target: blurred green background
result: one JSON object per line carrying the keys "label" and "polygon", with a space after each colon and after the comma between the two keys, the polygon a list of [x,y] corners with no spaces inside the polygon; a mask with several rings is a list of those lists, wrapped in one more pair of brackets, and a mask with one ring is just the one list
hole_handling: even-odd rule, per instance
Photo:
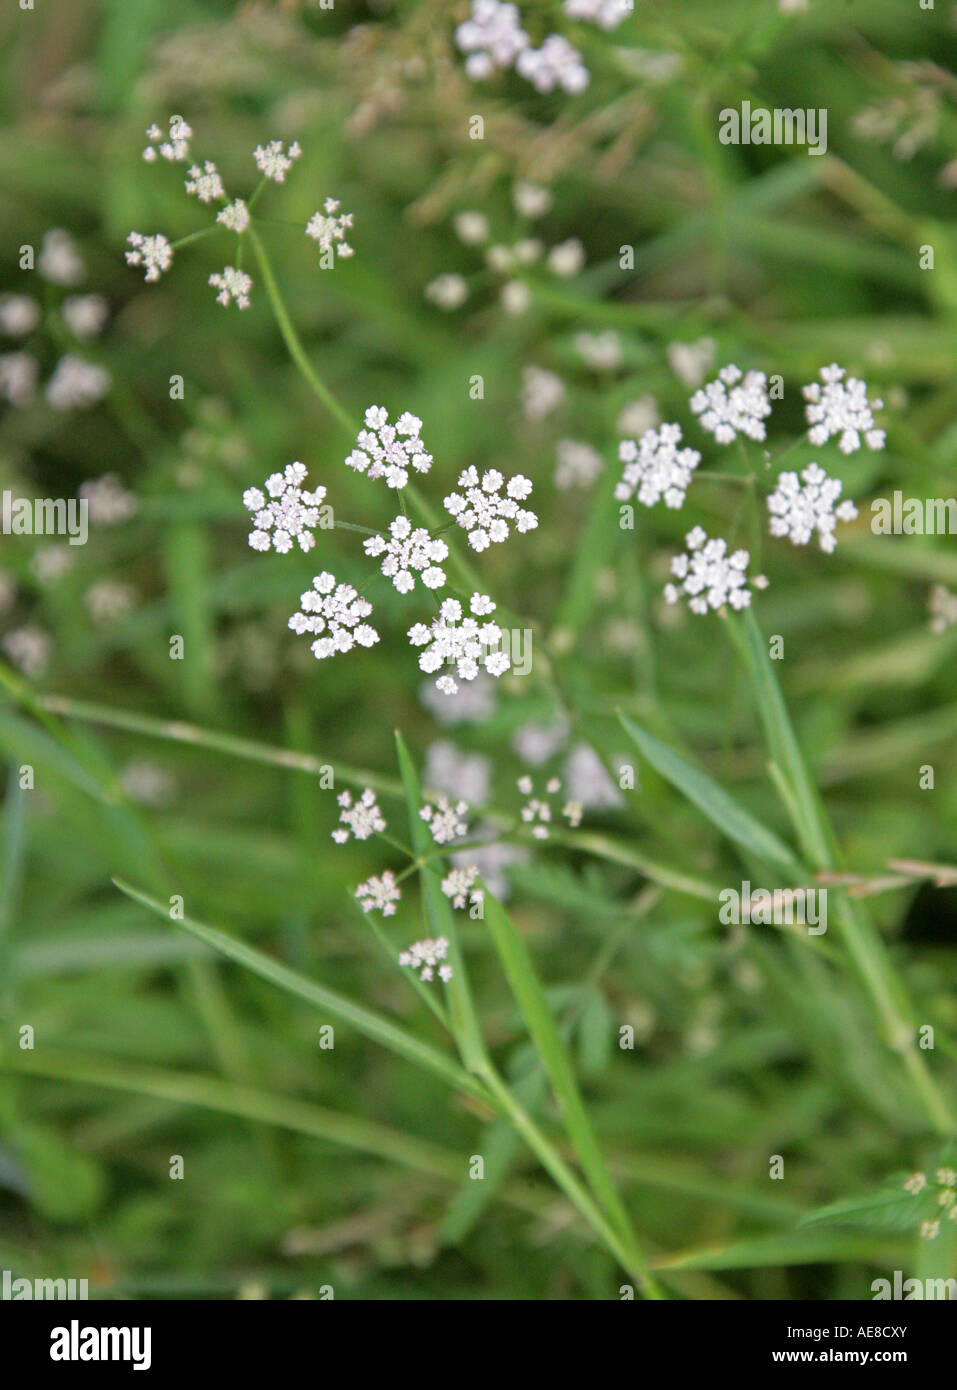
{"label": "blurred green background", "polygon": [[[539,95],[513,74],[472,85],[451,37],[468,6],[430,0],[372,4],[38,3],[1,20],[0,290],[37,299],[43,316],[29,340],[42,389],[21,408],[0,401],[0,485],[21,495],[73,497],[85,482],[115,474],[135,510],[73,549],[43,538],[0,536],[0,654],[7,665],[0,742],[10,770],[0,827],[0,1266],[24,1275],[88,1277],[97,1296],[312,1296],[408,1298],[617,1298],[622,1277],[523,1149],[478,1198],[466,1176],[489,1117],[339,1025],[333,1052],[318,1046],[322,1016],[227,964],[115,891],[114,874],[160,896],[183,894],[189,913],[439,1040],[437,1025],[382,953],[350,898],[357,881],[400,861],[380,842],[334,847],[335,800],[311,773],[161,733],[166,720],[396,777],[394,728],[436,779],[444,740],[484,761],[489,805],[514,816],[529,725],[554,725],[557,712],[540,680],[506,677],[479,718],[446,726],[421,697],[422,677],[403,632],[421,615],[381,579],[371,590],[382,640],[376,650],[317,665],[285,621],[319,567],[360,584],[372,568],[351,532],[320,532],[320,557],[251,553],[241,492],[296,458],[328,489],[338,517],[373,527],[392,519],[392,497],[341,466],[352,440],[310,393],[287,356],[254,263],[252,308],[223,310],[206,283],[236,246],[226,232],[183,248],[157,286],[123,263],[129,229],[181,237],[207,224],[210,211],[182,194],[180,166],[142,163],[145,127],[181,111],[235,195],[255,187],[252,148],[273,137],[300,141],[304,155],[257,210],[301,223],[331,194],[355,217],[353,258],[321,273],[313,243],[282,224],[261,229],[308,356],[352,416],[373,402],[418,414],[436,465],[423,487],[436,507],[467,465],[531,476],[539,529],[474,560],[492,594],[530,618],[574,714],[538,777],[560,772],[582,744],[614,766],[627,751],[618,708],[691,754],[761,820],[784,832],[749,693],[719,619],[680,618],[658,600],[670,556],[693,521],[748,542],[737,491],[697,481],[683,513],[657,509],[620,532],[612,494],[622,411],[647,397],[720,470],[728,457],[691,420],[682,345],[697,345],[710,370],[730,360],[785,377],[771,437],[787,441],[802,428],[800,387],[836,359],[885,399],[886,451],[828,458],[862,512],[831,557],[764,538],[761,629],[784,636],[783,687],[852,872],[880,875],[889,859],[955,861],[957,626],[928,621],[933,588],[957,588],[952,537],[873,537],[866,526],[872,496],[953,496],[957,445],[955,6],[826,0],[789,15],[770,0],[643,4],[612,34],[564,19],[558,3],[521,6],[536,37],[557,27],[582,49],[593,77],[583,96]],[[651,902],[636,864],[590,853],[570,841],[535,847],[510,873],[510,906],[567,1030],[597,1129],[644,1244],[689,1298],[868,1298],[870,1280],[894,1268],[955,1271],[955,1238],[921,1243],[906,1220],[798,1228],[805,1213],[937,1160],[942,1150],[839,957],[808,982],[805,947],[762,929],[723,929],[711,904],[668,889]],[[952,1106],[956,889],[916,885],[876,894],[867,905],[938,1042],[929,1062]],[[742,862],[691,806],[644,768],[636,791],[586,812],[585,826],[672,870],[726,885],[741,881]],[[502,307],[502,278],[452,228],[462,210],[485,213],[493,242],[582,240],[586,269],[563,279],[537,261],[516,273],[530,293],[523,313]],[[716,112],[742,102],[828,108],[828,152],[719,145]],[[461,929],[487,1039],[510,1075],[528,1065],[521,1025],[481,921]],[[111,388],[88,409],[56,410],[42,392],[64,350],[107,369]],[[65,228],[86,268],[69,290],[20,269],[21,248]],[[555,485],[556,446],[586,440],[606,464],[591,490]],[[522,409],[522,371],[532,365],[560,376],[565,399],[541,421]],[[109,317],[99,336],[75,342],[63,305],[67,294],[102,295]],[[425,932],[413,891],[385,926],[397,950]],[[322,1139],[317,1106],[356,1118],[358,1149]],[[548,186],[553,206],[532,223],[513,206],[516,181]],[[465,277],[467,302],[445,313],[424,291],[448,272]],[[406,1162],[396,1133],[441,1147],[445,1173]],[[580,334],[614,333],[608,366],[589,366]],[[238,1115],[236,1096],[256,1093],[265,1110]],[[785,1181],[768,1180],[770,1155],[785,1156]],[[636,1027],[635,1051],[618,1049],[620,1025]],[[201,1104],[190,1087],[197,1076],[217,1083]],[[183,635],[185,660],[169,660],[170,634]],[[184,1156],[185,1180],[169,1180],[170,1155]],[[33,1055],[18,1047],[23,1025],[36,1030]],[[799,444],[788,467],[816,456]]]}

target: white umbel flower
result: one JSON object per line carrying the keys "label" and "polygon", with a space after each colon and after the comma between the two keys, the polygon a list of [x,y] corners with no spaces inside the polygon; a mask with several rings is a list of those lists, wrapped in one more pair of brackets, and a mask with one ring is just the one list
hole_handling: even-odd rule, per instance
{"label": "white umbel flower", "polygon": [[217,222],[238,234],[242,234],[248,226],[250,221],[250,215],[245,201],[237,198],[231,202],[217,214]]}
{"label": "white umbel flower", "polygon": [[388,413],[384,408],[374,405],[367,409],[364,416],[365,427],[357,436],[356,447],[345,460],[346,465],[374,480],[383,477],[390,488],[402,488],[407,486],[410,467],[423,474],[429,471],[433,462],[432,455],[426,451],[420,435],[422,420],[408,412],[404,412],[393,425],[388,423]]}
{"label": "white umbel flower", "polygon": [[682,507],[694,471],[701,459],[700,453],[688,447],[678,448],[683,434],[678,424],[664,424],[658,429],[647,430],[638,442],[632,439],[620,441],[618,453],[619,460],[625,464],[622,478],[615,488],[615,497],[620,501],[627,501],[634,495],[643,506],[653,506],[663,499],[667,507],[674,509]]}
{"label": "white umbel flower", "polygon": [[570,278],[580,273],[585,264],[585,249],[579,238],[571,238],[552,247],[548,254],[546,264],[552,272],[562,278]]}
{"label": "white umbel flower", "polygon": [[293,142],[286,151],[283,141],[273,140],[264,145],[257,146],[253,153],[254,160],[261,173],[268,179],[280,183],[284,182],[287,173],[295,160],[299,158],[302,152],[298,142]]}
{"label": "white umbel flower", "polygon": [[471,864],[453,868],[441,882],[441,891],[451,902],[453,909],[465,909],[467,905],[481,903],[484,899],[484,893],[473,886],[479,875],[478,867]]}
{"label": "white umbel flower", "polygon": [[109,312],[106,299],[99,294],[71,295],[64,300],[61,309],[62,316],[67,325],[78,339],[87,340],[97,337],[102,330],[108,318]]}
{"label": "white umbel flower", "polygon": [[36,392],[38,373],[38,364],[35,358],[24,352],[0,354],[0,399],[17,408],[23,408],[29,404]]}
{"label": "white umbel flower", "polygon": [[169,268],[173,259],[173,250],[167,238],[161,234],[145,235],[133,231],[126,237],[131,249],[125,253],[126,262],[132,266],[145,266],[144,280],[149,283],[157,281]]}
{"label": "white umbel flower", "polygon": [[442,964],[446,959],[450,943],[444,936],[436,939],[424,939],[415,943],[399,955],[399,965],[410,967],[419,972],[419,978],[424,982],[432,982],[438,966],[437,972],[440,979],[446,982],[453,977],[452,967],[447,964]]}
{"label": "white umbel flower", "polygon": [[53,651],[53,641],[50,635],[40,628],[26,626],[11,630],[4,637],[0,645],[11,662],[28,677],[33,678],[42,675],[48,664]]}
{"label": "white umbel flower", "polygon": [[549,189],[543,186],[523,181],[517,181],[513,189],[513,200],[516,210],[524,217],[533,220],[545,215],[552,208],[553,198]]}
{"label": "white umbel flower", "polygon": [[876,428],[872,411],[882,408],[883,402],[877,398],[868,400],[866,382],[850,376],[845,382],[845,370],[835,363],[820,369],[821,384],[816,382],[804,387],[803,394],[808,403],[805,409],[806,418],[811,427],[808,437],[813,445],[821,445],[833,436],[839,436],[839,449],[847,455],[860,449],[862,436],[869,449],[878,451],[884,447],[885,431]]}
{"label": "white umbel flower", "polygon": [[561,35],[551,34],[544,41],[540,49],[525,48],[519,53],[515,63],[516,71],[542,93],[548,93],[559,87],[571,94],[581,93],[589,85],[590,75],[582,60],[580,53]]}
{"label": "white umbel flower", "polygon": [[704,429],[713,434],[718,443],[727,444],[733,442],[740,433],[756,441],[763,441],[766,437],[765,419],[772,411],[764,372],[750,370],[745,374],[733,363],[719,370],[718,378],[696,391],[689,402],[692,412],[699,416]]}
{"label": "white umbel flower", "polygon": [[381,535],[369,537],[364,543],[365,553],[373,557],[383,556],[381,571],[401,594],[410,593],[415,587],[415,572],[419,573],[423,584],[429,589],[443,588],[447,577],[438,564],[448,557],[448,545],[440,539],[433,539],[425,528],[413,528],[407,517],[399,515],[389,524],[390,540]]}
{"label": "white umbel flower", "polygon": [[401,891],[396,882],[394,873],[386,870],[381,877],[373,876],[356,888],[355,896],[365,913],[375,910],[382,912],[383,916],[393,916],[396,911],[396,905],[401,899]]}
{"label": "white umbel flower", "polygon": [[249,537],[249,544],[255,550],[265,552],[271,547],[281,554],[289,553],[295,541],[305,553],[315,546],[314,528],[318,525],[318,509],[326,496],[326,488],[321,486],[311,491],[301,488],[308,472],[302,463],[296,462],[267,478],[265,485],[270,501],[259,488],[251,487],[243,493],[243,503],[254,515],[254,528]]}
{"label": "white umbel flower", "polygon": [[829,554],[835,549],[837,542],[835,531],[837,521],[849,522],[858,516],[857,508],[849,499],[834,506],[842,491],[842,481],[829,477],[818,464],[812,463],[799,475],[795,472],[784,472],[779,476],[776,490],[767,499],[771,535],[778,537],[788,536],[794,545],[807,545],[817,531],[821,549]]}
{"label": "white umbel flower", "polygon": [[312,634],[317,637],[310,648],[317,661],[350,651],[355,645],[370,647],[379,641],[379,634],[365,620],[372,612],[372,605],[360,596],[352,585],[337,582],[334,575],[325,571],[313,579],[313,588],[301,594],[301,610],[290,617],[288,627],[298,634]]}
{"label": "white umbel flower", "polygon": [[444,311],[450,312],[460,307],[468,298],[468,288],[465,279],[458,273],[444,273],[436,277],[427,284],[424,291],[425,298]]}
{"label": "white umbel flower", "polygon": [[232,266],[226,266],[222,271],[210,275],[208,283],[219,291],[216,296],[217,302],[225,307],[234,301],[240,310],[248,309],[250,303],[249,292],[252,286],[252,279],[248,274]]}
{"label": "white umbel flower", "polygon": [[381,833],[386,830],[387,824],[377,804],[375,793],[367,787],[355,803],[349,791],[344,791],[338,795],[337,802],[340,808],[340,826],[331,832],[331,836],[336,843],[347,843],[351,835],[358,840],[365,840],[375,833]]}
{"label": "white umbel flower", "polygon": [[462,471],[457,484],[465,492],[448,494],[443,505],[459,526],[468,532],[469,544],[477,551],[483,551],[492,543],[501,543],[508,537],[510,521],[521,534],[537,527],[538,519],[536,514],[517,505],[531,494],[533,485],[524,475],[519,474],[506,481],[502,473],[494,469],[486,471],[480,479],[474,466]]}
{"label": "white umbel flower", "polygon": [[466,210],[457,214],[453,219],[453,227],[457,236],[465,245],[474,245],[479,244],[488,239],[490,229],[487,217],[482,212],[474,210]]}
{"label": "white umbel flower", "polygon": [[567,17],[594,23],[603,29],[610,30],[618,26],[634,6],[623,2],[625,0],[563,0],[563,7]]}
{"label": "white umbel flower", "polygon": [[353,255],[353,249],[346,240],[346,233],[353,225],[353,214],[339,213],[340,202],[328,196],[324,202],[322,212],[318,211],[314,213],[306,225],[305,234],[317,242],[321,251],[334,250],[337,255],[343,258],[347,258]]}
{"label": "white umbel flower", "polygon": [[520,14],[517,5],[496,0],[472,0],[472,16],[455,29],[455,43],[459,50],[468,55],[465,65],[466,74],[473,80],[483,80],[493,75],[495,71],[509,68],[521,52],[529,46],[530,38],[521,27]]}
{"label": "white umbel flower", "polygon": [[206,160],[202,168],[195,164],[189,168],[185,186],[187,194],[197,197],[204,205],[225,197],[225,190],[216,166],[212,161]]}
{"label": "white umbel flower", "polygon": [[726,542],[722,539],[709,539],[701,527],[696,527],[685,536],[689,552],[675,557],[671,563],[671,573],[680,583],[666,585],[664,591],[665,602],[675,605],[683,594],[687,597],[689,610],[701,616],[712,610],[719,610],[728,604],[737,610],[749,607],[752,593],[746,586],[746,572],[750,557],[746,550],[738,550],[728,557]]}
{"label": "white umbel flower", "polygon": [[[443,666],[454,668],[457,678],[466,681],[474,680],[483,667],[491,676],[500,677],[510,666],[510,656],[500,649],[503,636],[501,628],[493,622],[480,624],[476,619],[490,615],[496,606],[488,595],[472,594],[470,602],[471,616],[463,616],[463,606],[457,599],[446,599],[441,605],[439,614],[428,627],[421,623],[415,625],[407,632],[412,645],[427,648],[419,657],[420,670],[432,675]],[[459,686],[452,674],[445,674],[436,681],[436,688],[444,694],[455,694]]]}
{"label": "white umbel flower", "polygon": [[565,398],[566,392],[564,384],[556,374],[530,363],[523,368],[523,378],[521,395],[523,412],[527,420],[536,421],[543,419],[557,408]]}
{"label": "white umbel flower", "polygon": [[427,804],[420,810],[420,818],[428,824],[433,840],[437,844],[444,844],[465,836],[468,831],[468,824],[464,818],[469,809],[468,805],[463,799],[453,803],[445,796],[439,796],[436,801],[435,805]]}
{"label": "white umbel flower", "polygon": [[106,395],[111,385],[111,374],[99,365],[87,362],[71,354],[66,354],[59,361],[44,390],[46,400],[52,408],[61,411],[90,408]]}
{"label": "white umbel flower", "polygon": [[158,155],[171,162],[185,162],[189,157],[189,143],[193,135],[193,130],[181,115],[173,114],[168,121],[168,137],[164,139],[162,128],[154,122],[146,131],[149,144],[143,151],[143,159],[148,162],[155,162]]}

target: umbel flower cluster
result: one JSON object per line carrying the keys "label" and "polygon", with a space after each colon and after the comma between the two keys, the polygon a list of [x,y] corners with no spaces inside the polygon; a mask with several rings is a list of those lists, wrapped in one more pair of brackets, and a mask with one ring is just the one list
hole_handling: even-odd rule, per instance
{"label": "umbel flower cluster", "polygon": [[[666,603],[677,604],[683,597],[693,614],[749,607],[752,596],[747,574],[751,553],[741,548],[730,552],[725,539],[710,537],[697,525],[686,536],[687,551],[671,560],[672,581],[662,591]],[[852,500],[839,501],[844,485],[814,461],[801,472],[783,471],[766,501],[771,536],[789,538],[794,545],[807,545],[816,534],[821,549],[828,554],[837,547],[836,523],[853,521],[859,514]],[[625,439],[619,444],[619,459],[625,466],[614,495],[621,502],[635,501],[650,508],[663,500],[668,508],[681,509],[701,459],[699,451],[681,445],[682,433],[678,423],[647,429],[639,440]],[[842,453],[855,452],[864,441],[870,449],[883,448],[886,434],[875,426],[872,411],[882,405],[879,400],[868,400],[866,383],[852,377],[845,382],[845,369],[833,364],[820,370],[821,381],[803,388],[809,442],[817,446],[837,436]],[[731,364],[719,370],[716,379],[695,391],[688,404],[702,426],[719,444],[730,445],[740,437],[763,442],[772,406],[766,374]],[[758,587],[767,587],[764,575],[750,581]],[[755,485],[756,476],[740,480]]]}
{"label": "umbel flower cluster", "polygon": [[[248,199],[230,198],[216,164],[211,160],[195,161],[190,150],[194,131],[181,115],[169,116],[166,132],[155,122],[146,130],[147,142],[142,158],[148,163],[166,162],[187,165],[184,191],[205,206],[218,205],[215,221],[208,227],[172,243],[162,232],[144,233],[136,230],[129,232],[125,257],[128,265],[143,269],[145,282],[154,283],[171,268],[176,248],[221,228],[236,235],[235,264],[230,263],[210,275],[208,283],[216,291],[215,300],[226,308],[233,303],[240,311],[250,307],[253,277],[242,268],[243,238],[253,222],[252,209],[267,181],[282,184],[303,152],[297,141],[287,145],[276,138],[256,147],[251,156],[261,176],[258,186]],[[353,226],[353,214],[341,213],[339,201],[330,197],[304,224],[303,233],[319,245],[321,267],[331,269],[336,257],[347,258],[354,253],[345,236]]]}

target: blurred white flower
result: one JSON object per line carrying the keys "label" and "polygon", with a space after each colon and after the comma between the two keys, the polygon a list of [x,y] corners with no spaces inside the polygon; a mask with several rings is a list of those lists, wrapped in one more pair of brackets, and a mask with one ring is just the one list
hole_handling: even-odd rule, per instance
{"label": "blurred white flower", "polygon": [[554,477],[556,486],[563,491],[574,487],[590,487],[603,470],[604,462],[600,454],[586,442],[568,439],[558,440],[556,448],[557,462]]}
{"label": "blurred white flower", "polygon": [[594,333],[583,331],[576,334],[574,340],[575,347],[585,365],[596,371],[610,371],[619,368],[624,360],[619,335],[613,330],[607,330],[602,332]]}
{"label": "blurred white flower", "polygon": [[49,634],[36,627],[26,626],[8,631],[0,644],[13,665],[30,678],[39,677],[47,667],[53,648],[53,641]]}
{"label": "blurred white flower", "polygon": [[91,586],[84,595],[84,602],[93,621],[98,624],[107,624],[127,615],[134,609],[138,598],[137,591],[130,585],[111,579],[102,579]]}
{"label": "blurred white flower", "polygon": [[38,374],[38,363],[31,355],[21,352],[0,354],[0,398],[9,404],[19,408],[25,407],[35,397]]}
{"label": "blurred white flower", "polygon": [[523,216],[529,219],[534,220],[544,215],[550,210],[553,201],[551,192],[546,187],[523,181],[517,181],[513,189],[513,199],[516,210]]}
{"label": "blurred white flower", "polygon": [[566,743],[570,728],[567,718],[561,716],[548,724],[531,721],[519,727],[512,735],[511,746],[519,758],[529,766],[539,766],[546,762]]}
{"label": "blurred white flower", "polygon": [[41,315],[40,304],[30,296],[19,294],[2,294],[0,298],[0,333],[10,337],[23,337],[31,333],[39,322]]}
{"label": "blurred white flower", "polygon": [[614,29],[634,8],[633,3],[625,3],[625,0],[563,0],[564,12],[571,18],[594,23],[606,30]]}
{"label": "blurred white flower", "polygon": [[110,473],[99,478],[83,481],[78,490],[78,497],[87,503],[89,520],[93,525],[115,525],[130,519],[136,512],[138,505],[135,495],[124,488],[117,475]]}
{"label": "blurred white flower", "polygon": [[516,315],[526,312],[532,301],[532,295],[530,289],[522,280],[511,280],[502,287],[501,294],[501,300],[503,307],[509,314]]}
{"label": "blurred white flower", "polygon": [[63,286],[70,287],[80,282],[85,276],[85,266],[74,240],[65,229],[56,228],[47,232],[44,236],[37,259],[37,270],[44,279]]}
{"label": "blurred white flower", "polygon": [[438,276],[428,283],[424,292],[426,298],[444,311],[451,311],[461,306],[467,299],[468,291],[465,279],[457,273],[446,273]]}
{"label": "blurred white flower", "polygon": [[932,632],[939,635],[949,627],[957,624],[957,596],[941,585],[934,585],[930,592],[928,603],[928,610],[931,616],[930,628]]}
{"label": "blurred white flower", "polygon": [[596,751],[586,743],[578,743],[572,749],[564,765],[563,773],[566,792],[569,797],[586,809],[610,809],[620,807],[624,801],[617,786]]}
{"label": "blurred white flower", "polygon": [[837,542],[835,531],[837,521],[849,522],[858,516],[857,507],[848,499],[834,507],[844,487],[840,480],[830,478],[818,464],[812,463],[802,471],[799,479],[797,472],[781,472],[776,488],[767,500],[771,535],[779,537],[788,536],[794,545],[807,545],[817,531],[821,550],[829,553],[835,549]]}
{"label": "blurred white flower", "polygon": [[455,43],[459,50],[468,55],[465,65],[466,74],[473,80],[483,80],[491,76],[495,71],[509,68],[520,53],[530,45],[530,39],[521,26],[518,5],[497,0],[472,0],[472,11],[470,19],[458,25],[455,31]]}
{"label": "blurred white flower", "polygon": [[590,76],[579,52],[560,34],[552,34],[546,37],[540,49],[523,48],[518,54],[515,63],[516,71],[533,85],[540,93],[548,93],[559,87],[571,94],[581,93],[589,84]]}
{"label": "blurred white flower", "polygon": [[834,363],[819,370],[823,386],[816,382],[804,387],[803,394],[808,402],[804,412],[811,427],[808,437],[813,445],[821,445],[833,436],[840,436],[839,447],[843,453],[849,454],[861,448],[861,435],[870,450],[881,450],[885,445],[885,432],[875,427],[872,411],[881,408],[884,403],[879,399],[868,400],[866,382],[851,376],[844,382],[845,370]]}
{"label": "blurred white flower", "polygon": [[713,367],[715,358],[715,344],[711,338],[703,338],[694,343],[673,343],[668,346],[667,353],[669,365],[682,382],[690,388],[697,387]]}
{"label": "blurred white flower", "polygon": [[453,219],[453,227],[460,240],[467,245],[479,244],[487,239],[489,235],[489,221],[483,213],[472,210],[466,210],[456,215]]}
{"label": "blurred white flower", "polygon": [[536,421],[544,418],[554,410],[565,398],[565,387],[561,379],[553,373],[532,364],[523,367],[522,403],[523,411],[527,419]]}
{"label": "blurred white flower", "polygon": [[109,312],[107,302],[104,297],[98,294],[86,294],[67,297],[63,302],[61,310],[64,321],[76,337],[82,340],[93,339],[99,335],[107,321]]}
{"label": "blurred white flower", "polygon": [[660,424],[656,402],[649,394],[627,404],[621,411],[617,420],[617,428],[621,435],[626,435],[636,438]]}
{"label": "blurred white flower", "polygon": [[738,550],[728,557],[726,542],[722,539],[709,539],[701,527],[695,527],[685,536],[689,552],[674,557],[671,563],[671,573],[681,583],[665,585],[664,596],[667,603],[676,604],[683,593],[688,599],[688,608],[697,615],[705,615],[710,609],[719,610],[727,604],[737,610],[750,606],[751,592],[746,586],[746,572],[750,557],[746,550]]}
{"label": "blurred white flower", "polygon": [[[431,791],[461,800],[472,806],[482,806],[488,801],[491,779],[491,763],[483,754],[465,752],[448,740],[438,740],[427,746],[422,785]],[[473,688],[494,688],[493,682],[482,674],[473,682],[464,684],[454,696],[437,695],[437,700],[452,706],[470,695]],[[430,683],[429,690],[435,692],[435,687]]]}
{"label": "blurred white flower", "polygon": [[55,410],[64,411],[76,408],[90,408],[106,395],[111,386],[111,376],[107,370],[95,364],[87,362],[71,354],[66,354],[58,362],[45,388],[44,394],[49,405]]}
{"label": "blurred white flower", "polygon": [[548,254],[546,263],[549,269],[555,274],[564,278],[570,278],[578,274],[585,266],[585,253],[583,244],[578,238],[574,237],[552,247]]}

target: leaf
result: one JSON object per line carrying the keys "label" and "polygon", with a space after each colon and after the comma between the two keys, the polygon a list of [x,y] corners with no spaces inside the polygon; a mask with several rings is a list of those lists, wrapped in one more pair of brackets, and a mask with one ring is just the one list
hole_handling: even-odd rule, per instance
{"label": "leaf", "polygon": [[800,1223],[800,1227],[823,1226],[845,1226],[880,1229],[898,1232],[913,1230],[927,1214],[926,1204],[899,1186],[895,1188],[885,1187],[873,1193],[845,1198],[820,1208],[804,1217]]}
{"label": "leaf", "polygon": [[782,872],[791,880],[801,881],[806,875],[806,871],[788,846],[773,832],[756,820],[734,800],[709,776],[696,768],[625,715],[620,713],[619,720],[631,739],[654,769],[698,807],[720,832],[760,859]]}

